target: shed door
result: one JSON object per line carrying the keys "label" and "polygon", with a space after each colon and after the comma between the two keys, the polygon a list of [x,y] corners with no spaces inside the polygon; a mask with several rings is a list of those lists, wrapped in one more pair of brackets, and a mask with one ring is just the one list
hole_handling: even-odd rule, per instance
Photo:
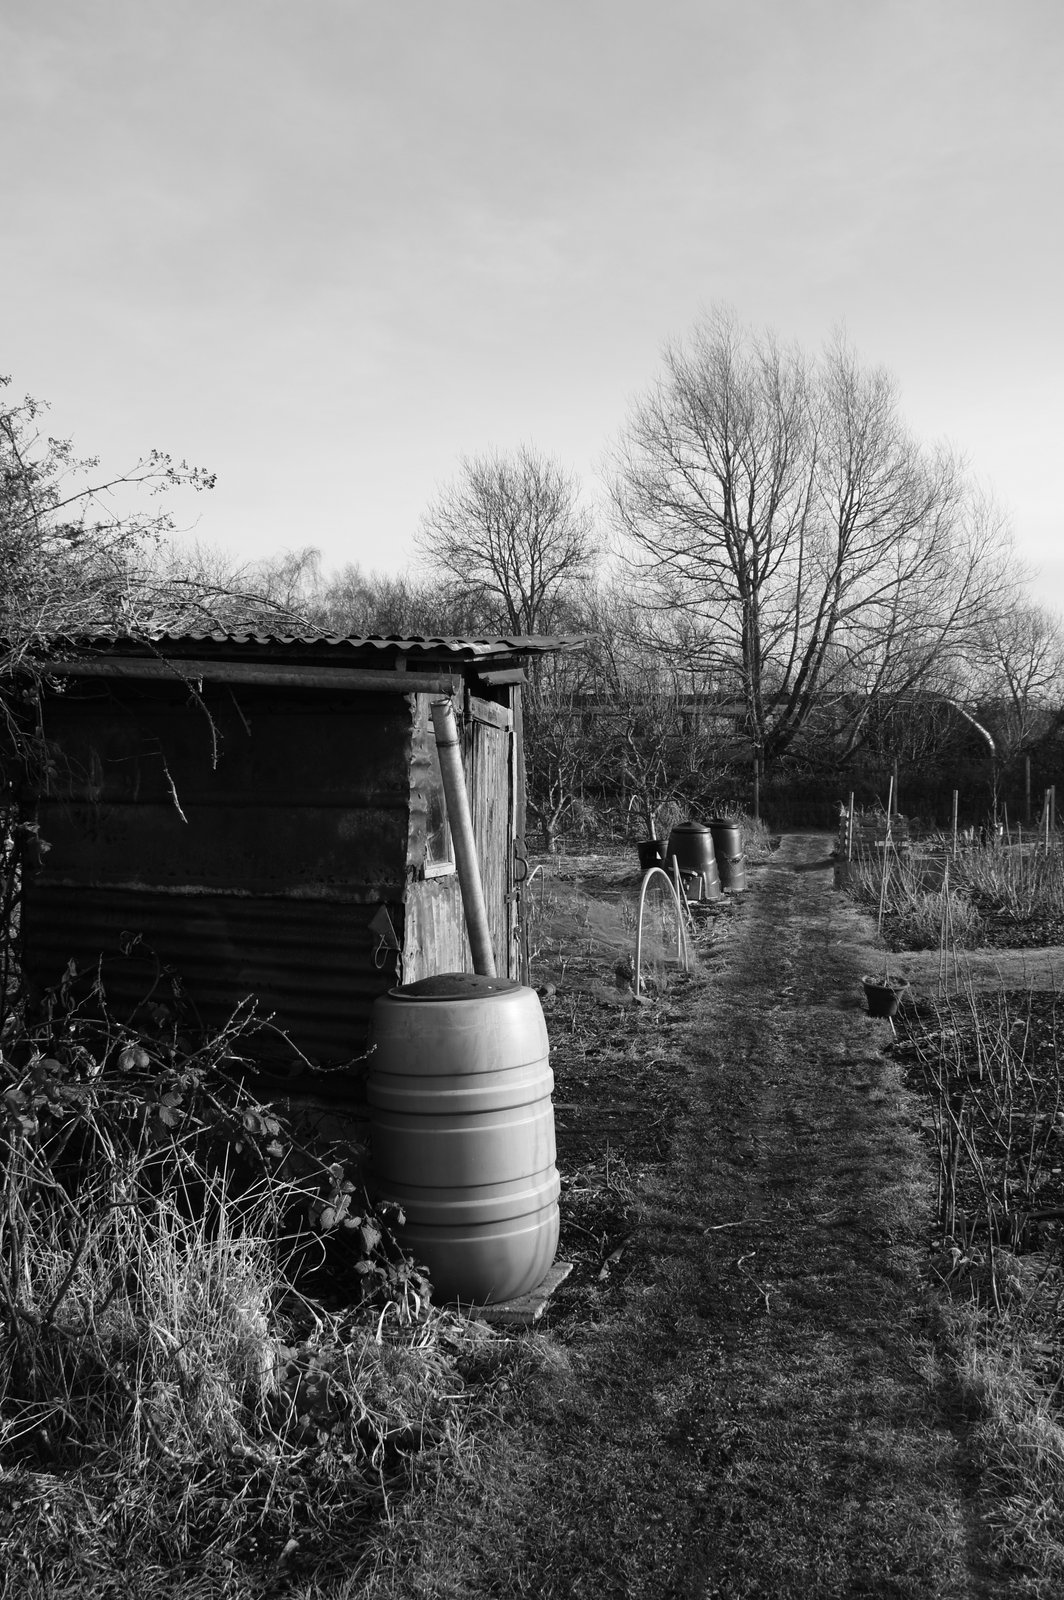
{"label": "shed door", "polygon": [[513,894],[513,849],[515,812],[512,776],[512,716],[505,707],[469,697],[469,788],[474,831],[491,934],[499,975],[517,976],[517,933]]}

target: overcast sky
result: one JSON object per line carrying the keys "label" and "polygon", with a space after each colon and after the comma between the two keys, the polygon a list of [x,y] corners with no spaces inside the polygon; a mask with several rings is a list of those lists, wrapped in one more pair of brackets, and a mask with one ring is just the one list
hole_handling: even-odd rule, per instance
{"label": "overcast sky", "polygon": [[1042,569],[1040,596],[1064,611],[1059,478],[1064,412],[1064,110],[1064,6],[1053,0],[228,0],[9,0],[0,7],[0,132],[3,136],[0,367],[15,388],[52,401],[52,428],[116,467],[155,445],[217,472],[218,488],[178,509],[200,538],[249,558],[313,543],[326,561],[394,572],[409,562],[418,516],[464,454],[529,442],[564,461],[596,495],[605,449],[658,369],[662,345],[722,301],[744,321],[815,349],[840,322],[863,358],[897,374],[908,420],[923,437],[951,439],[1011,513],[1019,554]]}

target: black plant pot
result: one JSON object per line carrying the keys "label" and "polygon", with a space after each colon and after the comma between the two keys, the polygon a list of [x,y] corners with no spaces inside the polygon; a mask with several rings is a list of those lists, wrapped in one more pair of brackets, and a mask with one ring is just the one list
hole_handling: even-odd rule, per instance
{"label": "black plant pot", "polygon": [[862,980],[866,996],[869,1015],[876,1017],[891,1018],[897,1013],[902,995],[909,986],[908,980],[888,977],[880,980],[866,975]]}
{"label": "black plant pot", "polygon": [[644,873],[654,867],[664,866],[665,852],[665,841],[660,839],[652,839],[639,842],[637,846],[638,857],[641,870]]}

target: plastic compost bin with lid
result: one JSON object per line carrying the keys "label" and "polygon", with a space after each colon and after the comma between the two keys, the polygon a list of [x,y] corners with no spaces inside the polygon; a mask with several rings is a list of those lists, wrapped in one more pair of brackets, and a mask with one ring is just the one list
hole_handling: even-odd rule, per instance
{"label": "plastic compost bin with lid", "polygon": [[404,1247],[428,1268],[437,1300],[489,1304],[527,1293],[539,1285],[553,1263],[559,1237],[559,1196],[548,1037],[539,998],[533,989],[506,979],[449,972],[393,989],[374,1002],[367,1093],[370,1109],[372,1183],[378,1197],[399,1203],[406,1221],[396,1231]]}
{"label": "plastic compost bin with lid", "polygon": [[711,829],[705,824],[689,821],[674,826],[669,836],[666,855],[666,869],[671,873],[674,861],[684,879],[694,877],[699,883],[701,897],[707,900],[718,900],[722,894]]}
{"label": "plastic compost bin with lid", "polygon": [[721,885],[723,889],[738,892],[746,891],[747,883],[741,824],[725,818],[713,818],[710,823],[710,827]]}

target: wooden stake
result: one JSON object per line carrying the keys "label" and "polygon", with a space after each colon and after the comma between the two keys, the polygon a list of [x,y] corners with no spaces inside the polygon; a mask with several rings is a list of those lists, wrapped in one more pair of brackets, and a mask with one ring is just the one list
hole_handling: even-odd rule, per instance
{"label": "wooden stake", "polygon": [[849,800],[847,838],[847,862],[852,860],[854,832],[854,792],[850,790]]}
{"label": "wooden stake", "polygon": [[[882,922],[884,913],[891,833],[890,817],[893,800],[893,778],[892,776],[888,793],[887,819],[885,836],[883,844],[882,869],[879,906],[877,925],[877,936],[882,939]],[[888,954],[884,951],[884,986],[888,976]]]}
{"label": "wooden stake", "polygon": [[952,854],[956,857],[958,848],[958,808],[959,792],[955,789],[952,794]]}

